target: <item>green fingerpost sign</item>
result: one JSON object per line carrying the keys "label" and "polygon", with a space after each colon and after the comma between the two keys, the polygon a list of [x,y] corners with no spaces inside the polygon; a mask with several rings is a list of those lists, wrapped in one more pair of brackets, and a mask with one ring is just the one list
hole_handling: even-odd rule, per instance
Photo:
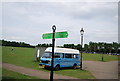
{"label": "green fingerpost sign", "polygon": [[[64,31],[66,32],[55,32],[55,38],[67,38],[68,36],[68,32]],[[42,37],[44,39],[52,39],[53,33],[45,33],[47,34],[43,34]]]}

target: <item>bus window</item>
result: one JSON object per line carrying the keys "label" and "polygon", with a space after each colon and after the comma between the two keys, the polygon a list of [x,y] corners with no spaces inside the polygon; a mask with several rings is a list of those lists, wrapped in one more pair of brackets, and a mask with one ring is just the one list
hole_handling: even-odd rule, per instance
{"label": "bus window", "polygon": [[60,58],[60,54],[59,53],[55,53],[54,58]]}
{"label": "bus window", "polygon": [[65,58],[72,58],[72,54],[65,54]]}
{"label": "bus window", "polygon": [[53,55],[49,52],[44,52],[44,55],[43,53],[42,58],[51,58],[51,55]]}
{"label": "bus window", "polygon": [[78,58],[78,55],[77,54],[73,54],[73,58]]}

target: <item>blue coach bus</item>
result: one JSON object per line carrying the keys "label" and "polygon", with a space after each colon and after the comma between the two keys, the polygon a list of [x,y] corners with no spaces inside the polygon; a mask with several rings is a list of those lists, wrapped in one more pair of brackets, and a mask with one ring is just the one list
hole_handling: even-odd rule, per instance
{"label": "blue coach bus", "polygon": [[[55,70],[59,70],[60,68],[67,67],[73,67],[75,69],[78,67],[76,66],[80,66],[80,54],[78,50],[66,48],[61,48],[55,47],[54,50],[54,65],[53,66]],[[43,67],[51,67],[51,61],[52,57],[51,59],[52,55],[52,47],[48,47],[45,51],[40,59],[40,64],[39,65]]]}

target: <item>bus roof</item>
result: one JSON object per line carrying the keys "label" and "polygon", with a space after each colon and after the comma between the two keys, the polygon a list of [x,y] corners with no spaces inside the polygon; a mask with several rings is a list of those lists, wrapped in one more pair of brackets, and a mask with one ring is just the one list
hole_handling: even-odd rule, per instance
{"label": "bus roof", "polygon": [[[80,54],[79,51],[79,50],[67,48],[62,48],[54,47],[54,52],[58,53],[62,53],[75,54]],[[48,47],[45,51],[46,52],[52,52],[52,47]]]}

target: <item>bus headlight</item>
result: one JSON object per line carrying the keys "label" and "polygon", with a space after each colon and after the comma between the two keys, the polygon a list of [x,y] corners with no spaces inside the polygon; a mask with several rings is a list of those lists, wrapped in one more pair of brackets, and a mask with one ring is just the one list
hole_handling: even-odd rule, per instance
{"label": "bus headlight", "polygon": [[47,63],[50,64],[50,62]]}

